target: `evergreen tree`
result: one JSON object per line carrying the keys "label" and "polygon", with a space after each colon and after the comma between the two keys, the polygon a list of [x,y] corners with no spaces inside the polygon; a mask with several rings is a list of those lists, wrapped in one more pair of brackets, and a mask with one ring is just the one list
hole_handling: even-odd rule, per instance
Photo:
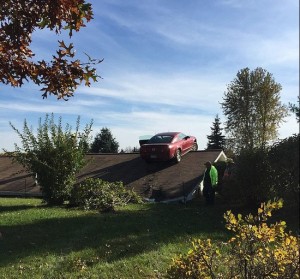
{"label": "evergreen tree", "polygon": [[297,122],[299,123],[300,121],[299,107],[300,99],[298,95],[298,106],[295,104],[289,103],[289,110],[293,113],[295,114]]}
{"label": "evergreen tree", "polygon": [[116,141],[111,132],[110,129],[106,128],[102,128],[100,133],[97,134],[91,146],[91,150],[89,150],[93,153],[118,153],[119,145],[120,144]]}
{"label": "evergreen tree", "polygon": [[225,141],[225,136],[222,135],[222,130],[223,130],[220,126],[221,124],[220,119],[218,115],[216,115],[215,119],[211,128],[211,135],[208,135],[207,137],[208,139],[207,150],[216,149],[224,149]]}

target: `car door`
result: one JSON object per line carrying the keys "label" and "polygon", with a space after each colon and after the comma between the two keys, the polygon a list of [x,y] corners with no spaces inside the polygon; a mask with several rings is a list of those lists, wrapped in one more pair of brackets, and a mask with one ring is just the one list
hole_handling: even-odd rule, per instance
{"label": "car door", "polygon": [[189,149],[190,143],[188,142],[190,142],[188,137],[184,134],[182,132],[179,136],[181,143],[182,148],[182,152],[183,154],[187,152]]}

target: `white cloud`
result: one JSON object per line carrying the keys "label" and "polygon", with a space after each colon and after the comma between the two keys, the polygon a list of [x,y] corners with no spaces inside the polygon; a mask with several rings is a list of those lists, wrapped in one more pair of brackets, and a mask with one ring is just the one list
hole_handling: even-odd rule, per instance
{"label": "white cloud", "polygon": [[[83,57],[83,51],[95,58],[104,58],[104,62],[97,66],[97,70],[103,78],[91,87],[81,87],[68,102],[56,101],[55,97],[50,97],[46,100],[41,100],[41,93],[30,83],[25,88],[14,90],[1,85],[0,100],[0,147],[11,144],[17,138],[7,123],[11,121],[17,126],[21,128],[25,117],[35,121],[46,113],[54,112],[69,121],[81,114],[82,120],[94,119],[94,132],[105,126],[111,129],[123,149],[129,146],[136,146],[140,135],[173,130],[181,131],[198,137],[200,148],[205,148],[211,125],[217,112],[222,119],[220,103],[227,86],[235,77],[237,71],[245,67],[252,69],[261,66],[274,75],[275,80],[283,85],[282,102],[286,104],[290,102],[296,103],[299,92],[299,1],[289,0],[283,2],[279,0],[262,2],[253,1],[221,0],[213,2],[184,2],[176,0],[136,1],[107,0],[101,1],[91,0],[94,8],[95,18],[73,37],[78,56]],[[49,58],[57,44],[58,37],[48,32],[37,32],[33,38],[34,42],[33,46],[39,59]],[[280,129],[280,137],[289,136],[297,130],[297,124],[291,117]]]}
{"label": "white cloud", "polygon": [[222,100],[222,95],[226,88],[225,79],[224,77],[215,75],[212,76],[199,73],[189,74],[177,73],[170,75],[158,76],[154,74],[142,74],[133,73],[114,77],[118,82],[117,88],[109,88],[109,84],[114,82],[111,80],[107,80],[100,84],[100,86],[88,88],[83,88],[82,91],[89,95],[112,97],[120,100],[137,102],[141,105],[147,104],[166,105],[177,106],[182,108],[186,108],[187,114],[191,108],[200,110],[211,111],[219,110],[218,102]]}

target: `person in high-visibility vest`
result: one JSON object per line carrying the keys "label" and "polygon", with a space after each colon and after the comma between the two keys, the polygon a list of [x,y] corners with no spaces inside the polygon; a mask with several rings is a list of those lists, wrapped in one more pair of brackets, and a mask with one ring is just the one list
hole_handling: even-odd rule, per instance
{"label": "person in high-visibility vest", "polygon": [[216,168],[212,165],[210,161],[209,161],[205,163],[206,169],[204,173],[203,180],[203,196],[205,197],[207,206],[208,205],[212,205],[214,204],[215,196],[215,188],[217,187],[218,181],[218,172]]}

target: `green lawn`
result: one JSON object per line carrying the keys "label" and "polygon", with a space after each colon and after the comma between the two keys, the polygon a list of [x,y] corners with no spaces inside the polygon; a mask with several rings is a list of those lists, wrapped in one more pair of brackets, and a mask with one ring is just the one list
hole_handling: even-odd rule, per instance
{"label": "green lawn", "polygon": [[88,212],[72,208],[50,207],[43,205],[39,199],[0,198],[0,231],[2,235],[0,239],[0,278],[97,278],[161,278],[170,264],[172,257],[180,253],[185,254],[191,246],[191,240],[195,238],[211,238],[214,242],[228,240],[228,233],[224,226],[223,214],[228,208],[217,201],[215,207],[205,207],[202,200],[196,199],[186,205],[182,204],[152,204],[132,205],[121,208],[115,213],[108,213]]}

